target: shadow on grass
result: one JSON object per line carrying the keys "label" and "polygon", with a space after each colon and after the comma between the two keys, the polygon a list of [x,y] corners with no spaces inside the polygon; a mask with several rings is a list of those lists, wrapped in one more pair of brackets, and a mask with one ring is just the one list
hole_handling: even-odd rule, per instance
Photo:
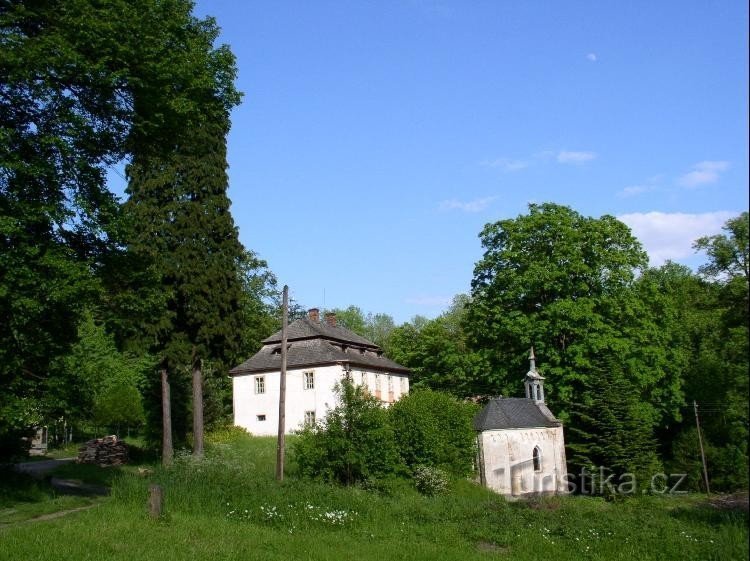
{"label": "shadow on grass", "polygon": [[151,444],[145,443],[139,440],[137,444],[131,441],[125,441],[128,447],[129,465],[152,464],[157,463],[160,459],[158,444]]}
{"label": "shadow on grass", "polygon": [[747,526],[749,521],[748,513],[740,509],[719,509],[706,503],[700,503],[693,506],[689,506],[675,509],[670,512],[671,516],[685,522],[715,526],[723,526],[729,524]]}
{"label": "shadow on grass", "polygon": [[[77,481],[90,485],[106,487],[111,487],[117,478],[121,476],[128,468],[114,467],[107,467],[103,468],[95,465],[81,464],[71,462],[57,467],[42,477],[18,472],[10,465],[0,466],[0,508],[7,508],[20,503],[39,503],[49,501],[65,493],[62,489],[53,487],[50,482],[52,478]],[[155,450],[129,443],[129,465],[136,465],[154,462],[158,459]],[[50,460],[49,456],[40,460]]]}
{"label": "shadow on grass", "polygon": [[60,466],[50,473],[51,477],[62,479],[77,480],[85,483],[110,487],[115,479],[123,472],[120,467],[100,467],[95,465],[83,464],[78,464],[73,462]]}
{"label": "shadow on grass", "polygon": [[9,466],[0,468],[0,507],[4,508],[22,502],[41,502],[51,499],[55,494],[47,481],[38,480],[27,474],[17,472]]}

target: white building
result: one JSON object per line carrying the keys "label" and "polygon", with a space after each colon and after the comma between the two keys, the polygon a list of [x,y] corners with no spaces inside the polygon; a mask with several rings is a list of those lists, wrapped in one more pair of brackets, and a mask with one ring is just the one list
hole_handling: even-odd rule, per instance
{"label": "white building", "polygon": [[493,398],[474,419],[478,443],[478,460],[481,483],[491,489],[506,496],[556,494],[568,492],[566,458],[562,423],[555,418],[544,402],[544,378],[537,372],[533,348],[530,355],[530,369],[525,378],[526,398]]}
{"label": "white building", "polygon": [[[385,403],[392,403],[409,392],[409,370],[383,356],[383,351],[375,344],[345,328],[337,325],[335,314],[326,314],[325,322],[320,322],[318,309],[311,309],[306,317],[295,321],[288,326],[287,368],[285,422],[286,432],[297,430],[305,424],[324,418],[328,410],[336,406],[338,402],[333,387],[347,375],[356,384],[364,385],[371,394]],[[262,349],[252,357],[228,372],[233,379],[234,424],[256,435],[276,435],[278,430],[278,418],[281,359],[281,330],[264,340]]]}

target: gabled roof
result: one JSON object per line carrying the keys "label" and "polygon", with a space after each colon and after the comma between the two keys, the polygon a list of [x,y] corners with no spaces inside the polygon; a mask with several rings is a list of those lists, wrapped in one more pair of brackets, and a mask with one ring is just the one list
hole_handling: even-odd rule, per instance
{"label": "gabled roof", "polygon": [[[292,322],[288,327],[287,336],[289,342],[302,339],[323,338],[378,349],[377,345],[363,337],[342,326],[332,326],[324,322],[317,322],[305,317]],[[261,342],[265,344],[281,342],[281,329]]]}
{"label": "gabled roof", "polygon": [[536,403],[533,399],[523,398],[494,398],[474,417],[474,426],[477,431],[504,429],[554,427],[561,426],[561,422],[557,420],[548,408],[542,403]]}
{"label": "gabled roof", "polygon": [[[396,373],[409,374],[409,369],[385,357],[377,345],[345,328],[312,321],[308,318],[301,318],[288,326],[288,340],[287,365],[289,369],[348,363],[354,370],[358,367]],[[281,371],[281,330],[262,341],[264,345],[258,353],[229,371],[229,375],[239,375],[253,373]]]}

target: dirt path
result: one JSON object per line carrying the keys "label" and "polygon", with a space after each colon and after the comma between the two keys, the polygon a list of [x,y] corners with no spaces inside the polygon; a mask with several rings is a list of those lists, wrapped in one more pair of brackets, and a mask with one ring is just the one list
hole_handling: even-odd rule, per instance
{"label": "dirt path", "polygon": [[74,458],[66,458],[64,459],[55,459],[40,461],[26,462],[15,464],[14,469],[19,472],[28,474],[34,477],[40,478],[60,466],[74,461]]}
{"label": "dirt path", "polygon": [[90,509],[99,506],[102,502],[98,502],[93,504],[83,506],[75,508],[46,514],[25,520],[16,522],[6,523],[0,523],[0,529],[17,526],[24,524],[37,522],[56,519],[74,513]]}

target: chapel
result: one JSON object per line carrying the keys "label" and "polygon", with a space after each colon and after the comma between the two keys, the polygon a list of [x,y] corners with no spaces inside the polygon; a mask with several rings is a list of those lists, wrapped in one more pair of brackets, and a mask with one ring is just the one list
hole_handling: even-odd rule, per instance
{"label": "chapel", "polygon": [[529,355],[530,367],[524,379],[525,398],[495,397],[473,419],[477,437],[478,461],[480,480],[483,485],[502,495],[513,497],[568,493],[568,487],[564,437],[562,424],[545,405],[544,378],[537,370],[533,347]]}

